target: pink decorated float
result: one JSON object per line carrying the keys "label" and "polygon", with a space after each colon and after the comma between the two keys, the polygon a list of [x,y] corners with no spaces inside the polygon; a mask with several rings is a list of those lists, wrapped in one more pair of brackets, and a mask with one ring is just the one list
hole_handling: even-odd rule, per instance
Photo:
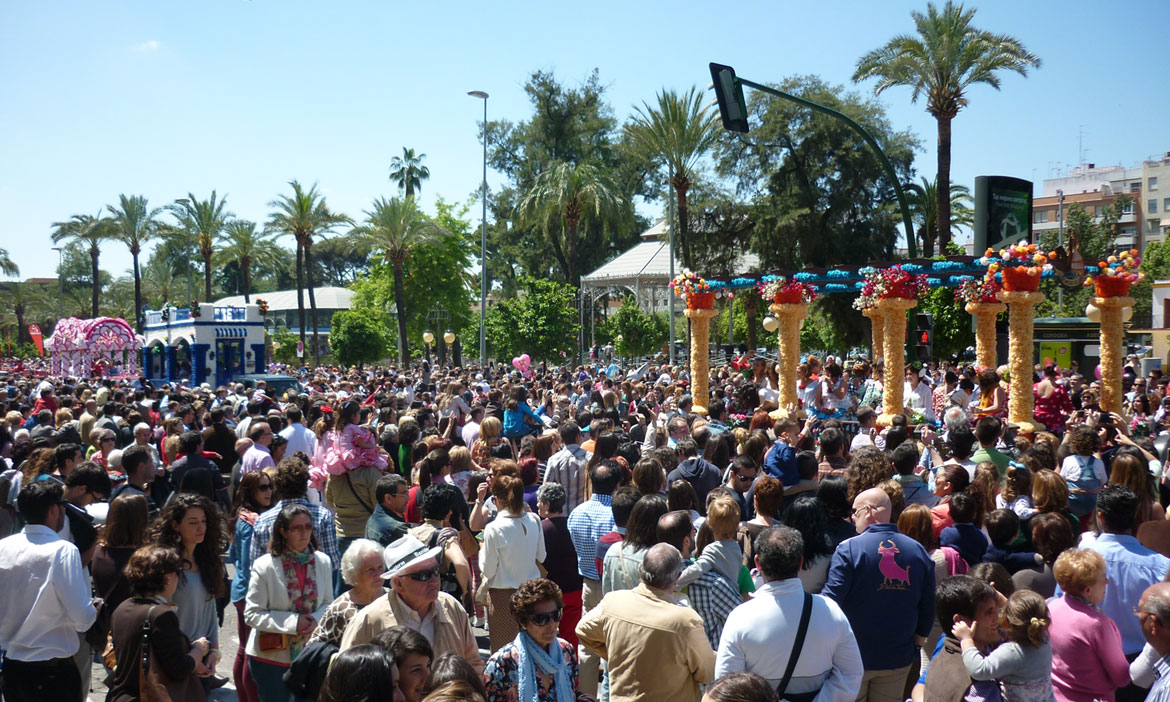
{"label": "pink decorated float", "polygon": [[135,334],[133,328],[122,318],[101,317],[94,319],[66,318],[59,321],[44,345],[49,354],[52,374],[60,376],[88,377],[95,371],[102,374],[119,367],[125,375],[136,375],[138,371],[138,356],[143,344],[143,338]]}

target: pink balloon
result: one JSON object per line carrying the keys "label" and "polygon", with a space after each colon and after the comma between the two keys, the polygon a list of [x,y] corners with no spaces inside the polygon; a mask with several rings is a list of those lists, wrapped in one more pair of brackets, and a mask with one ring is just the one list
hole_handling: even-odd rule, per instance
{"label": "pink balloon", "polygon": [[520,356],[522,362],[525,367],[529,366],[531,360],[529,354],[525,353]]}
{"label": "pink balloon", "polygon": [[1099,364],[1095,367],[1094,373],[1097,380],[1101,380],[1102,376],[1102,372],[1101,367]]}
{"label": "pink balloon", "polygon": [[513,367],[520,371],[521,368],[521,361],[520,357],[515,357],[511,360]]}

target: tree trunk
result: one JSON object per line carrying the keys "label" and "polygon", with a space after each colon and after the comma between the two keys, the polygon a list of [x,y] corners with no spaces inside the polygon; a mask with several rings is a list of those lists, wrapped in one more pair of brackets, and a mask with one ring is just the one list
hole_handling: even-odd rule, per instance
{"label": "tree trunk", "polygon": [[405,199],[411,199],[414,195],[414,190],[411,183],[411,180],[408,173],[408,175],[405,180]]}
{"label": "tree trunk", "polygon": [[139,260],[139,251],[136,247],[132,252],[134,287],[134,306],[135,328],[138,333],[143,333],[143,328],[142,320],[141,279]]}
{"label": "tree trunk", "polygon": [[919,231],[919,237],[922,242],[922,255],[926,258],[932,258],[934,250],[934,237],[930,225],[924,225]]}
{"label": "tree trunk", "polygon": [[759,296],[752,291],[747,291],[744,296],[746,330],[746,344],[749,351],[754,351],[758,346],[758,342],[756,326],[755,322],[758,315]]}
{"label": "tree trunk", "polygon": [[90,252],[92,267],[91,293],[92,297],[91,302],[92,310],[91,315],[95,320],[99,315],[99,297],[100,283],[99,276],[100,272],[99,267],[99,250],[96,244],[91,247]]}
{"label": "tree trunk", "polygon": [[393,266],[395,297],[399,343],[399,359],[402,371],[409,367],[409,352],[407,340],[406,319],[404,305],[403,268],[402,260],[396,259],[392,261]]}
{"label": "tree trunk", "polygon": [[241,275],[244,291],[245,303],[250,305],[250,267],[251,263],[249,258],[245,258],[240,261],[241,269]]}
{"label": "tree trunk", "polygon": [[951,237],[950,224],[951,220],[950,183],[949,176],[951,156],[951,117],[947,116],[937,117],[938,129],[937,164],[938,171],[936,185],[937,201],[936,225],[938,233],[938,247],[940,252],[945,252]]}
{"label": "tree trunk", "polygon": [[205,289],[204,302],[210,302],[212,297],[211,290],[211,265],[212,251],[209,247],[202,251],[205,269]]}
{"label": "tree trunk", "polygon": [[26,332],[26,326],[24,322],[24,311],[23,306],[16,306],[14,309],[14,315],[16,318],[18,328],[17,331],[17,347],[23,344],[27,335]]}
{"label": "tree trunk", "polygon": [[677,242],[681,251],[683,264],[686,269],[693,271],[689,238],[689,221],[687,203],[687,194],[690,184],[684,176],[677,176],[674,183],[677,194],[677,211],[679,227],[678,231],[679,235]]}
{"label": "tree trunk", "polygon": [[313,353],[315,366],[320,366],[320,353],[317,309],[315,299],[312,261],[311,252],[311,241],[307,240],[304,249],[305,283],[308,291],[311,313],[311,321],[313,329],[313,340],[314,346]]}
{"label": "tree trunk", "polygon": [[299,340],[303,348],[306,336],[306,324],[304,300],[303,256],[304,252],[301,239],[298,237],[297,241],[296,262],[296,279],[298,308]]}
{"label": "tree trunk", "polygon": [[566,218],[568,233],[566,245],[567,261],[567,277],[569,284],[580,288],[580,281],[578,277],[577,268],[578,228],[579,220],[572,218]]}

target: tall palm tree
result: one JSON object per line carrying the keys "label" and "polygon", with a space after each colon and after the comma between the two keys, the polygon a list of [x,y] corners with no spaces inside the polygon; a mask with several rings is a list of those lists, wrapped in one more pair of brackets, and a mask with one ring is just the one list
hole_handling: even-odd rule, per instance
{"label": "tall palm tree", "polygon": [[100,210],[97,215],[75,215],[66,221],[53,224],[52,242],[57,243],[69,241],[88,249],[92,267],[91,290],[91,316],[96,319],[99,315],[100,271],[99,267],[100,243],[115,237],[111,219],[101,217]]}
{"label": "tall palm tree", "polygon": [[[561,161],[537,176],[531,188],[521,196],[517,204],[518,219],[541,228],[549,239],[568,283],[579,286],[578,251],[581,238],[579,232],[582,223],[594,222],[602,225],[603,234],[608,231],[608,225],[626,206],[626,199],[600,169],[589,163],[574,164]],[[560,224],[563,232],[564,245],[552,231],[553,224]]]}
{"label": "tall palm tree", "polygon": [[163,212],[163,208],[149,208],[147,198],[141,195],[129,196],[121,194],[118,206],[109,205],[105,206],[113,219],[113,230],[116,237],[126,244],[132,256],[133,264],[132,270],[134,285],[134,317],[137,331],[142,333],[142,304],[141,275],[139,258],[143,245],[155,237],[158,232],[158,216]]}
{"label": "tall palm tree", "polygon": [[[912,216],[918,227],[917,234],[922,243],[924,256],[929,257],[934,256],[934,245],[937,240],[940,244],[940,253],[945,253],[937,216],[938,208],[937,186],[934,180],[922,177],[921,182],[908,185],[906,189]],[[948,228],[948,241],[951,232],[961,226],[971,226],[974,222],[974,212],[971,207],[972,199],[969,189],[965,185],[951,184],[949,203],[950,224]]]}
{"label": "tall palm tree", "polygon": [[26,317],[35,318],[49,308],[49,297],[43,285],[27,282],[11,281],[3,284],[4,289],[0,296],[0,303],[6,311],[10,310],[14,317],[17,330],[16,344],[21,344],[32,339],[27,335]]}
{"label": "tall palm tree", "polygon": [[212,258],[214,251],[214,245],[227,223],[235,215],[226,209],[226,197],[217,200],[217,193],[213,190],[209,199],[200,201],[190,192],[186,198],[177,199],[168,209],[174,215],[182,229],[186,231],[188,237],[195,239],[204,264],[204,274],[205,282],[204,301],[210,301],[212,296],[211,285]]}
{"label": "tall palm tree", "polygon": [[403,264],[418,248],[436,243],[445,231],[419,210],[413,197],[387,199],[380,197],[373,202],[372,209],[365,211],[366,219],[362,226],[355,228],[354,233],[367,239],[374,250],[381,252],[393,268],[398,332],[400,364],[405,368],[409,361],[409,348],[406,327],[406,312],[404,307]]}
{"label": "tall palm tree", "polygon": [[426,157],[425,153],[416,155],[413,149],[404,147],[402,157],[393,156],[390,166],[390,180],[398,185],[399,189],[405,192],[406,197],[411,199],[417,191],[421,190],[421,182],[430,178],[429,169],[421,163]]}
{"label": "tall palm tree", "polygon": [[[972,85],[983,83],[1000,89],[1000,71],[1012,71],[1026,76],[1028,69],[1041,66],[1040,58],[1027,51],[1019,40],[1008,35],[996,34],[973,27],[971,23],[976,11],[948,0],[941,11],[930,2],[925,13],[911,12],[918,36],[898,35],[882,46],[863,55],[859,60],[853,78],[855,82],[876,76],[875,95],[894,85],[912,87],[912,103],[925,93],[927,101],[926,109],[937,121],[937,209],[940,223],[950,221],[950,174],[951,122],[968,102],[966,92]],[[940,231],[939,247],[942,251],[950,238],[950,231]]]}
{"label": "tall palm tree", "polygon": [[721,131],[714,111],[705,103],[703,94],[693,87],[683,95],[667,89],[657,94],[657,105],[652,106],[646,103],[635,111],[633,119],[624,129],[630,146],[639,157],[667,166],[670,184],[676,192],[679,230],[678,240],[684,266],[691,269],[693,265],[689,236],[689,221],[686,194],[695,181],[694,170],[700,158],[713,147]]}
{"label": "tall palm tree", "polygon": [[11,260],[9,253],[6,249],[0,248],[0,272],[6,275],[17,276],[19,275],[19,268],[15,262]]}
{"label": "tall palm tree", "polygon": [[171,261],[159,256],[155,256],[150,259],[142,271],[143,283],[148,297],[158,300],[156,307],[160,308],[171,299],[177,285],[177,277]]}
{"label": "tall palm tree", "polygon": [[267,227],[271,231],[292,236],[296,242],[296,271],[298,310],[300,329],[300,342],[304,344],[306,335],[304,297],[304,290],[307,285],[311,312],[315,364],[320,365],[319,337],[313,278],[312,247],[315,238],[324,236],[343,224],[352,224],[352,220],[344,214],[332,212],[328,207],[323,196],[317,190],[316,183],[306,191],[295,179],[289,182],[293,191],[291,195],[282,195],[268,205],[276,210],[271,213]]}
{"label": "tall palm tree", "polygon": [[244,220],[237,219],[229,222],[221,238],[222,245],[214,257],[218,265],[234,262],[239,265],[241,282],[246,303],[250,303],[252,265],[274,266],[279,263],[281,250],[272,234],[262,230],[258,232],[256,223]]}

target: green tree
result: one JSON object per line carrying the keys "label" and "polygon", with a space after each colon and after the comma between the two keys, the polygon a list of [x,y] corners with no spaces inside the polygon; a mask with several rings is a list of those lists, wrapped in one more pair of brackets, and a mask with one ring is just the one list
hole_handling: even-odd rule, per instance
{"label": "green tree", "polygon": [[9,253],[6,249],[0,248],[0,272],[6,275],[15,276],[19,275],[19,267],[11,260]]}
{"label": "green tree", "polygon": [[525,294],[502,300],[488,310],[486,322],[486,335],[493,356],[500,359],[528,353],[534,361],[563,362],[567,355],[573,352],[580,327],[575,309],[576,289],[569,285],[550,280],[525,277],[522,281]]}
{"label": "green tree", "polygon": [[392,158],[390,166],[390,180],[398,185],[399,190],[404,192],[405,198],[412,198],[421,188],[422,181],[429,179],[430,173],[428,168],[421,162],[426,158],[426,154],[420,154],[416,155],[414,149],[404,147],[402,157],[396,156]]}
{"label": "green tree", "polygon": [[[925,312],[933,314],[933,357],[938,359],[947,358],[959,353],[975,343],[975,339],[971,315],[965,311],[965,303],[955,300],[953,288],[937,288],[930,290],[920,298],[919,305],[913,312]],[[915,347],[912,341],[909,348]]]}
{"label": "green tree", "polygon": [[91,266],[91,316],[96,319],[99,315],[99,300],[101,285],[101,272],[99,267],[100,243],[115,237],[111,219],[101,217],[100,212],[97,216],[85,215],[75,215],[66,221],[53,224],[54,230],[51,238],[54,243],[68,242],[86,250],[89,255]]}
{"label": "green tree", "polygon": [[217,193],[213,190],[207,200],[200,200],[190,193],[186,198],[179,198],[168,208],[177,221],[181,230],[185,233],[184,239],[195,243],[203,262],[205,287],[203,300],[210,301],[212,297],[211,283],[212,275],[212,259],[215,245],[233,214],[226,209],[226,197],[217,199]]}
{"label": "green tree", "polygon": [[371,267],[369,259],[370,249],[368,242],[356,241],[350,237],[334,237],[320,242],[314,246],[315,281],[324,286],[349,287],[361,275],[369,272]]}
{"label": "green tree", "polygon": [[306,333],[304,290],[307,285],[313,331],[314,363],[320,365],[319,329],[314,289],[312,247],[316,239],[322,238],[343,224],[353,224],[349,216],[331,211],[314,183],[307,191],[296,179],[289,182],[292,191],[292,195],[282,195],[268,204],[273,209],[267,226],[272,231],[293,237],[296,243],[296,279],[300,341],[304,344]]}
{"label": "green tree", "polygon": [[44,286],[36,283],[15,281],[0,283],[0,303],[6,311],[11,311],[16,329],[16,343],[20,344],[31,340],[27,333],[26,319],[38,319],[49,307],[49,296]]}
{"label": "green tree", "polygon": [[[1123,194],[1116,197],[1110,205],[1099,210],[1096,217],[1088,213],[1081,203],[1074,203],[1068,207],[1065,218],[1065,243],[1071,237],[1076,237],[1086,265],[1094,265],[1117,251],[1116,239],[1120,234],[1119,220],[1123,211],[1133,200]],[[1094,293],[1092,287],[1063,288],[1063,312],[1059,306],[1058,286],[1062,284],[1056,279],[1042,280],[1040,289],[1045,295],[1045,299],[1037,305],[1036,316],[1082,316]],[[1039,237],[1039,245],[1042,251],[1052,251],[1058,244],[1058,231],[1043,232]],[[1133,293],[1137,302],[1134,311],[1135,315],[1149,314],[1149,288],[1145,289],[1144,299],[1138,296],[1140,285]]]}
{"label": "green tree", "polygon": [[639,307],[633,296],[627,296],[616,312],[605,321],[599,329],[599,337],[606,341],[612,340],[619,355],[626,356],[639,356],[653,353],[665,343],[668,335],[667,320],[655,315],[645,313]]}
{"label": "green tree", "polygon": [[238,265],[240,273],[240,281],[246,304],[250,302],[250,295],[252,288],[252,265],[277,265],[283,252],[276,243],[275,238],[271,233],[257,230],[257,224],[246,220],[236,219],[228,223],[221,237],[221,246],[215,256],[219,266],[234,263]]}
{"label": "green tree", "polygon": [[[518,204],[518,219],[528,224],[538,226],[552,244],[554,253],[566,280],[575,286],[579,286],[581,273],[578,260],[578,252],[582,245],[581,223],[594,223],[600,226],[601,239],[589,245],[600,245],[626,205],[626,200],[598,167],[588,163],[574,164],[562,161],[537,177],[532,186],[521,198]],[[561,235],[554,233],[559,228]]]}
{"label": "green tree", "polygon": [[[1170,278],[1170,245],[1164,242],[1154,241],[1146,245],[1142,258],[1140,269],[1145,275],[1145,279],[1132,287],[1130,295],[1135,300],[1134,311],[1135,321],[1149,319],[1152,312],[1151,282],[1158,280],[1164,280]],[[1152,318],[1149,323],[1152,327]]]}
{"label": "green tree", "polygon": [[109,205],[105,206],[113,220],[114,235],[128,247],[132,257],[132,271],[134,283],[134,319],[137,332],[142,333],[142,283],[139,258],[144,244],[157,237],[159,224],[158,218],[162,213],[164,208],[149,208],[147,197],[140,195],[128,196],[121,193],[118,206]]}
{"label": "green tree", "polygon": [[296,350],[298,341],[298,337],[287,328],[282,326],[277,328],[272,332],[271,337],[274,360],[280,363],[293,364],[297,362]]}
{"label": "green tree", "polygon": [[394,289],[397,317],[399,361],[405,367],[409,361],[409,347],[406,324],[407,320],[403,284],[404,263],[415,250],[436,243],[443,232],[440,227],[419,210],[413,197],[387,199],[380,197],[374,201],[372,209],[365,211],[366,219],[363,225],[354,229],[354,234],[366,239],[374,250],[380,252],[393,269]]}
{"label": "green tree", "polygon": [[172,264],[172,260],[165,252],[158,250],[164,248],[160,246],[148,259],[142,270],[142,282],[144,290],[144,295],[149,305],[155,309],[159,309],[177,294],[179,282],[179,278]]}
{"label": "green tree", "polygon": [[[940,12],[933,2],[928,4],[926,13],[911,12],[918,36],[898,35],[883,46],[866,53],[859,60],[853,78],[854,82],[876,77],[875,95],[894,85],[912,87],[912,103],[924,94],[927,100],[926,109],[937,120],[937,209],[939,222],[950,222],[950,198],[951,122],[968,102],[966,94],[970,86],[982,83],[1000,89],[1000,73],[1011,70],[1026,77],[1029,68],[1039,68],[1041,61],[1037,56],[1027,51],[1019,40],[1008,35],[992,33],[972,26],[975,11],[948,0]],[[950,231],[940,231],[940,247],[950,239]]]}
{"label": "green tree", "polygon": [[375,362],[385,357],[388,346],[388,331],[382,317],[378,315],[355,309],[335,312],[331,322],[330,346],[339,363],[345,366]]}
{"label": "green tree", "polygon": [[668,89],[658,93],[655,107],[644,102],[642,107],[636,108],[634,118],[624,127],[628,146],[637,154],[648,161],[665,166],[670,184],[674,188],[677,199],[678,227],[679,238],[676,242],[685,268],[693,268],[694,264],[689,234],[688,191],[695,181],[695,169],[698,162],[717,143],[721,128],[703,93],[692,87],[684,95]]}
{"label": "green tree", "polygon": [[[934,180],[923,177],[920,183],[912,183],[905,187],[913,219],[917,227],[917,236],[922,242],[922,255],[926,257],[934,257],[935,241],[941,241],[937,216],[938,208],[937,188]],[[971,226],[974,222],[974,212],[971,206],[973,202],[968,188],[963,185],[951,184],[950,213],[951,223],[948,229],[952,234],[959,226]],[[946,240],[950,242],[950,233]]]}

